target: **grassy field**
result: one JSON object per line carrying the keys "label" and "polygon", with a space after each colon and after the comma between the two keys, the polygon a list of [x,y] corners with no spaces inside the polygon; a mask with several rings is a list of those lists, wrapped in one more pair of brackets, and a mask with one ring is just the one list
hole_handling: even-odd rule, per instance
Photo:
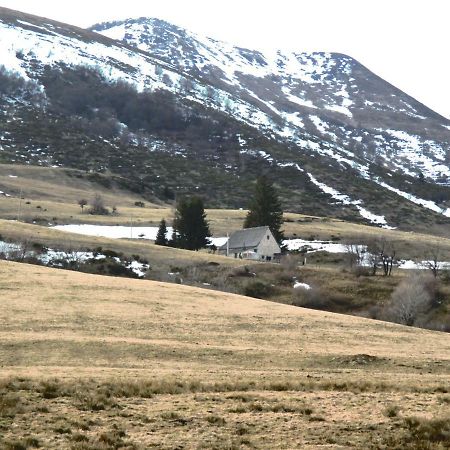
{"label": "grassy field", "polygon": [[196,288],[148,281],[104,277],[0,261],[0,286],[2,306],[0,310],[0,430],[1,448],[100,449],[127,448],[192,449],[345,448],[415,448],[441,449],[449,446],[450,341],[447,334],[405,327],[353,317],[309,310]]}
{"label": "grassy field", "polygon": [[[131,192],[121,189],[117,185],[105,186],[104,176],[65,169],[21,166],[17,165],[0,165],[0,190],[11,195],[11,197],[0,196],[0,219],[19,219],[23,222],[42,224],[86,223],[111,225],[156,226],[163,217],[170,223],[174,214],[173,205],[152,203]],[[398,258],[426,258],[428,249],[432,246],[440,245],[442,258],[450,259],[450,229],[441,237],[428,234],[383,229],[327,218],[310,216],[286,212],[284,227],[286,237],[293,238],[334,240],[340,242],[360,242],[383,236],[396,242]],[[213,236],[225,236],[227,232],[242,228],[246,210],[232,210],[210,209],[207,214]],[[77,202],[83,198],[90,201],[96,193],[101,195],[107,208],[117,207],[118,215],[99,216],[83,213]],[[144,202],[144,207],[137,207],[134,202]]]}
{"label": "grassy field", "polygon": [[[316,288],[315,301],[300,299],[298,304],[336,312],[361,315],[378,318],[383,317],[383,309],[396,286],[408,275],[396,270],[393,277],[357,277],[349,268],[342,255],[317,255],[308,257],[308,265],[300,270],[272,265],[264,266],[218,256],[205,251],[193,252],[156,246],[148,241],[91,237],[58,231],[48,227],[48,223],[87,223],[127,225],[132,221],[133,225],[157,225],[161,217],[172,218],[173,210],[170,206],[145,203],[145,207],[135,207],[135,202],[144,200],[121,189],[107,189],[98,182],[78,177],[79,172],[50,168],[0,165],[0,190],[13,193],[21,187],[24,198],[20,201],[17,197],[0,197],[0,240],[23,241],[55,249],[80,250],[92,250],[100,247],[104,250],[112,250],[130,257],[137,255],[151,264],[148,278],[160,281],[181,281],[185,284],[260,297],[277,302],[291,304],[293,300],[293,277]],[[332,240],[336,242],[362,242],[381,237],[394,241],[398,259],[430,259],[430,248],[440,246],[439,260],[450,261],[450,239],[424,234],[382,229],[332,219],[286,213],[284,227],[287,237]],[[223,236],[228,232],[242,227],[246,210],[207,210],[210,225],[214,235]],[[447,326],[450,303],[450,284],[444,283],[435,299],[441,304],[428,314],[424,326],[440,329]],[[97,216],[81,212],[76,199],[89,197],[93,192],[100,192],[109,207],[117,205],[119,215]],[[17,217],[19,203],[20,218],[34,224],[1,219]],[[257,274],[253,280],[248,274]],[[245,265],[247,272],[241,270]]]}

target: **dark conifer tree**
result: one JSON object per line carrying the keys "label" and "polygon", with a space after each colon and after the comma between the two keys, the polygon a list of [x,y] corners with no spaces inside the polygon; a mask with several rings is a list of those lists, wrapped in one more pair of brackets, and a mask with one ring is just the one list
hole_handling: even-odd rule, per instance
{"label": "dark conifer tree", "polygon": [[283,222],[283,211],[275,188],[274,187],[272,182],[265,176],[260,176],[257,180],[255,187],[254,195],[249,204],[249,210],[244,223],[244,228],[249,228],[263,226],[268,226],[279,244],[283,239],[283,233],[281,229]]}
{"label": "dark conifer tree", "polygon": [[174,228],[176,231],[176,240],[174,246],[191,250],[197,250],[207,246],[209,242],[207,238],[211,236],[202,199],[198,197],[191,197],[189,198],[181,198],[177,203],[177,208],[175,213]]}
{"label": "dark conifer tree", "polygon": [[156,245],[166,246],[168,245],[167,234],[167,227],[165,219],[162,219],[159,225],[159,226],[155,242]]}

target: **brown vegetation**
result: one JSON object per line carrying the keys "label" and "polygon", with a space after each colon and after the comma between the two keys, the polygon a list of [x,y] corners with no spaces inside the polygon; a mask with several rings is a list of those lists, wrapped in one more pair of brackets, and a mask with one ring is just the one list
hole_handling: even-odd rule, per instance
{"label": "brown vegetation", "polygon": [[447,445],[448,422],[446,416],[450,375],[448,335],[359,318],[315,311],[196,288],[146,281],[109,278],[0,261],[1,314],[0,424],[3,448],[84,448],[209,448],[315,448],[326,445],[330,448],[414,448],[415,443],[437,449]]}

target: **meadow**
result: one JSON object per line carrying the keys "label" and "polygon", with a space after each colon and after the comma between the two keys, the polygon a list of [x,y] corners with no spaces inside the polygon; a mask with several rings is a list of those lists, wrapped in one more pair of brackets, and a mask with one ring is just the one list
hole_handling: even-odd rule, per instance
{"label": "meadow", "polygon": [[[29,246],[44,247],[72,252],[79,251],[110,250],[131,258],[137,256],[141,260],[150,262],[151,270],[146,274],[149,280],[175,282],[267,299],[272,301],[376,318],[383,318],[383,310],[397,285],[410,275],[410,271],[395,270],[392,277],[370,277],[351,268],[345,255],[330,255],[324,254],[308,255],[306,266],[298,268],[299,258],[282,265],[261,265],[219,256],[205,250],[194,252],[156,246],[151,241],[132,239],[111,239],[86,236],[54,230],[49,224],[85,223],[109,225],[133,225],[135,231],[140,226],[157,226],[163,216],[170,222],[174,214],[174,204],[149,201],[116,185],[109,185],[106,175],[86,173],[67,169],[5,165],[0,165],[0,190],[11,193],[11,197],[0,196],[0,239],[25,243]],[[328,240],[338,243],[369,243],[383,238],[393,243],[397,259],[422,261],[433,258],[433,252],[437,252],[440,261],[450,261],[450,239],[443,236],[397,230],[390,230],[323,217],[317,217],[285,212],[283,229],[287,238],[318,239]],[[426,314],[423,326],[438,329],[447,329],[450,304],[450,287],[448,274],[435,290],[433,310]],[[246,214],[245,210],[208,209],[207,216],[213,236],[224,236],[231,231],[241,228]],[[94,194],[100,194],[108,208],[117,207],[117,214],[93,215],[87,213],[88,205],[82,210],[78,204],[79,199],[91,199]],[[292,286],[296,280],[315,287],[314,299],[294,298]],[[95,272],[95,267],[86,269]]]}
{"label": "meadow", "polygon": [[0,289],[2,306],[0,310],[0,436],[2,448],[98,449],[127,448],[203,448],[207,449],[326,448],[420,448],[437,449],[448,448],[450,425],[448,414],[450,377],[450,342],[447,334],[354,317],[305,309],[192,287],[149,281],[105,277],[2,261],[0,265]]}

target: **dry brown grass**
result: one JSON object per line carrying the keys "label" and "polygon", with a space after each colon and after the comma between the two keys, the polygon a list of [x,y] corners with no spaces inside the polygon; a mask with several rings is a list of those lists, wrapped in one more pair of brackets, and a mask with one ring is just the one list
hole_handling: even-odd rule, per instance
{"label": "dry brown grass", "polygon": [[[146,281],[109,278],[0,261],[0,289],[2,306],[0,310],[0,374],[4,381],[0,385],[0,430],[5,448],[32,448],[33,441],[45,448],[116,448],[127,445],[131,448],[305,448],[380,448],[400,432],[405,434],[404,443],[412,439],[405,418],[415,416],[424,419],[444,417],[449,404],[444,397],[450,383],[450,342],[447,334],[409,328],[386,323],[298,308],[188,287]],[[397,414],[390,417],[385,411],[396,409]]]}
{"label": "dry brown grass", "polygon": [[[157,225],[163,217],[170,223],[174,213],[173,205],[155,205],[130,192],[117,189],[107,189],[96,183],[67,174],[73,171],[54,168],[32,167],[14,165],[0,165],[0,190],[12,194],[12,198],[0,196],[0,219],[16,219],[19,211],[19,191],[24,198],[20,203],[20,220],[30,222],[35,219],[43,223],[54,222],[54,218],[59,223],[86,223],[112,225],[129,225],[131,220],[134,226]],[[450,230],[445,234],[448,238],[434,236],[430,234],[385,230],[374,227],[361,225],[334,219],[286,213],[284,227],[286,237],[312,238],[329,240],[333,239],[343,242],[360,242],[377,237],[385,237],[396,242],[399,258],[424,258],[430,246],[439,244],[442,250],[442,258],[450,258]],[[211,230],[215,236],[224,236],[228,232],[242,228],[246,210],[233,210],[209,209],[207,214]],[[90,201],[97,192],[105,199],[105,206],[118,208],[119,215],[99,216],[82,213],[77,203],[82,197]],[[136,201],[145,201],[145,208],[134,206]],[[13,179],[9,175],[18,176]]]}
{"label": "dry brown grass", "polygon": [[47,227],[0,219],[0,235],[12,241],[25,241],[36,242],[55,249],[72,249],[77,250],[94,249],[98,247],[109,249],[129,255],[139,255],[150,262],[155,270],[159,267],[182,266],[193,263],[212,262],[231,267],[242,264],[242,261],[211,254],[205,250],[196,252],[154,245],[153,241],[132,239],[112,239],[78,234],[61,231]]}
{"label": "dry brown grass", "polygon": [[[29,199],[72,204],[85,197],[89,200],[89,195],[98,191],[110,203],[117,201],[121,204],[137,200],[142,200],[136,195],[124,190],[106,188],[100,184],[90,181],[83,172],[67,169],[18,165],[10,165],[0,164],[0,189],[16,196],[22,191],[23,196]],[[83,175],[83,178],[78,177],[79,174]]]}

